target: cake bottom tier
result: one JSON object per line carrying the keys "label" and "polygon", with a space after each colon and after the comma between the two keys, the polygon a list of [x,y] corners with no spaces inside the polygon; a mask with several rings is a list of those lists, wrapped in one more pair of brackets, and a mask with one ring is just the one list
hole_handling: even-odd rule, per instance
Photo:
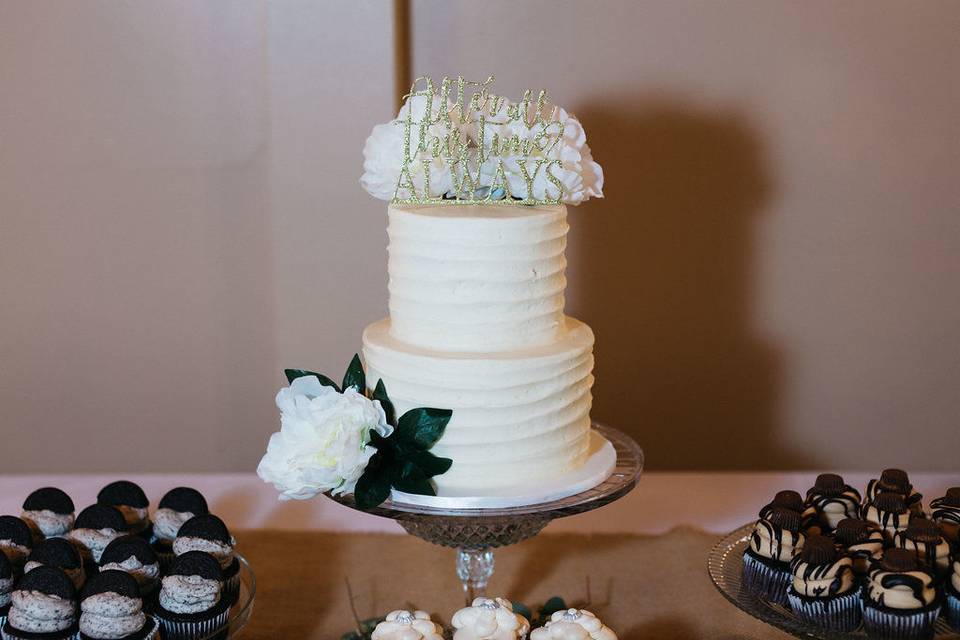
{"label": "cake bottom tier", "polygon": [[407,345],[391,337],[389,318],[368,326],[363,335],[363,353],[370,387],[382,379],[399,416],[415,406],[450,409],[454,412],[443,437],[433,448],[434,454],[453,459],[451,470],[435,479],[440,496],[447,492],[483,494],[486,489],[522,486],[526,483],[556,479],[582,466],[588,456],[593,358],[593,333],[586,324],[567,317],[567,329],[556,343],[536,348],[498,353],[446,353]]}

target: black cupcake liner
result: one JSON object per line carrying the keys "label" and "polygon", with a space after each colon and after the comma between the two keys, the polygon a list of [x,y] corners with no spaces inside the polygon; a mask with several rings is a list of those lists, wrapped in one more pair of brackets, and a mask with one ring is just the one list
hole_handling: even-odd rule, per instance
{"label": "black cupcake liner", "polygon": [[770,561],[763,562],[748,552],[743,555],[743,585],[749,593],[761,598],[784,605],[788,604],[787,590],[792,580],[789,564],[784,563],[782,568],[777,566]]}
{"label": "black cupcake liner", "polygon": [[799,619],[813,626],[831,631],[844,632],[850,632],[855,630],[860,626],[862,617],[860,594],[856,589],[846,594],[832,596],[825,598],[808,597],[797,593],[792,587],[788,591],[789,605]]}

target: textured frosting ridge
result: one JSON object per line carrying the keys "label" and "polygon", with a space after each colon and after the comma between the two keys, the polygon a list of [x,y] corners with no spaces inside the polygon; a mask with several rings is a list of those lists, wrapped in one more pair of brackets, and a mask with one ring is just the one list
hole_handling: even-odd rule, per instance
{"label": "textured frosting ridge", "polygon": [[12,604],[9,614],[8,620],[11,626],[18,630],[33,633],[50,633],[67,629],[74,624],[76,617],[75,603],[70,600],[36,591],[18,590],[12,593]]}
{"label": "textured frosting ridge", "polygon": [[184,523],[194,517],[193,512],[181,512],[166,508],[160,508],[154,513],[153,520],[153,533],[159,539],[171,542],[175,539],[180,528]]}
{"label": "textured frosting ridge", "polygon": [[151,585],[159,576],[160,570],[159,563],[154,563],[144,564],[134,556],[131,556],[121,562],[112,562],[103,564],[100,568],[100,571],[118,570],[127,573],[133,577],[141,588]]}
{"label": "textured frosting ridge", "polygon": [[7,606],[11,601],[11,591],[14,581],[12,577],[8,578],[0,578],[0,608]]}
{"label": "textured frosting ridge", "polygon": [[163,578],[161,591],[159,597],[159,603],[166,610],[174,613],[185,614],[197,613],[211,609],[219,602],[223,583],[217,580],[204,578],[192,575],[171,575]]}
{"label": "textured frosting ridge", "polygon": [[71,530],[74,523],[74,513],[60,514],[48,509],[40,510],[24,510],[21,515],[22,519],[42,533],[44,537],[48,538],[62,536]]}
{"label": "textured frosting ridge", "polygon": [[110,592],[104,592],[86,598],[82,601],[79,625],[81,632],[90,637],[99,640],[114,640],[128,637],[143,628],[146,623],[146,617],[142,610],[142,601],[138,598],[134,598]]}
{"label": "textured frosting ridge", "polygon": [[190,536],[181,536],[176,538],[173,544],[173,551],[177,556],[190,551],[200,551],[208,553],[218,561],[223,569],[227,568],[232,564],[234,557],[234,552],[232,546],[215,540],[211,540],[203,538]]}

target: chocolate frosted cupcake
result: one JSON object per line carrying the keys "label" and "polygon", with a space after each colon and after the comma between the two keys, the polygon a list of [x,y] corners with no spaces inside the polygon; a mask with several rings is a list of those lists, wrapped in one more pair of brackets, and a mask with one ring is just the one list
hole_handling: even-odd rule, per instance
{"label": "chocolate frosted cupcake", "polygon": [[78,591],[83,586],[86,576],[81,555],[75,544],[64,538],[50,538],[43,541],[32,550],[28,557],[24,568],[24,572],[29,572],[41,566],[48,566],[60,569],[68,576]]}
{"label": "chocolate frosted cupcake", "polygon": [[940,527],[944,536],[951,544],[956,552],[960,552],[960,487],[953,487],[948,490],[945,496],[932,500],[930,504],[932,518]]}
{"label": "chocolate frosted cupcake", "polygon": [[951,571],[945,582],[946,598],[945,611],[946,617],[950,625],[959,632],[960,630],[960,555],[956,555],[951,564]]}
{"label": "chocolate frosted cupcake", "polygon": [[163,628],[163,640],[194,640],[208,637],[225,627],[229,612],[229,603],[222,596],[222,573],[219,562],[212,556],[202,551],[190,551],[177,556],[171,566],[169,573],[163,578],[159,598],[159,607],[155,614]]}
{"label": "chocolate frosted cupcake", "polygon": [[130,481],[120,480],[107,485],[98,493],[97,504],[115,507],[121,512],[127,524],[126,530],[132,534],[141,535],[148,540],[150,539],[149,501],[142,489],[136,484]]}
{"label": "chocolate frosted cupcake", "polygon": [[15,576],[20,574],[33,545],[33,536],[30,528],[25,521],[17,517],[3,514],[0,518],[0,552],[4,553],[13,567]]}
{"label": "chocolate frosted cupcake", "polygon": [[913,491],[913,487],[909,480],[907,472],[900,469],[891,468],[883,471],[880,478],[869,481],[866,492],[866,502],[872,502],[880,495],[884,493],[892,493],[902,496],[910,512],[916,515],[922,515],[922,495]]}
{"label": "chocolate frosted cupcake", "polygon": [[846,518],[854,518],[859,515],[861,500],[860,494],[856,489],[845,483],[840,475],[829,473],[818,475],[813,487],[807,491],[806,506],[812,509],[822,533],[830,533],[836,528],[840,521]]}
{"label": "chocolate frosted cupcake", "polygon": [[914,553],[903,549],[889,549],[883,559],[872,566],[863,591],[863,611],[864,625],[869,637],[884,640],[910,640],[932,638],[934,633],[934,625],[940,611],[942,599],[933,574],[930,570],[920,565]]}
{"label": "chocolate frosted cupcake", "polygon": [[74,504],[70,496],[60,489],[52,487],[45,487],[32,492],[23,503],[21,517],[35,532],[36,543],[42,539],[63,536],[72,529],[74,522]]}
{"label": "chocolate frosted cupcake", "polygon": [[920,563],[933,570],[938,578],[946,576],[950,569],[950,545],[942,536],[938,525],[934,521],[923,518],[915,518],[910,522],[905,530],[896,534],[894,538],[894,546],[903,549],[914,552]]}
{"label": "chocolate frosted cupcake", "polygon": [[865,504],[862,509],[862,515],[863,519],[876,524],[880,527],[886,543],[892,544],[895,534],[905,530],[912,516],[903,496],[897,493],[880,493],[872,501]]}
{"label": "chocolate frosted cupcake", "polygon": [[127,524],[123,515],[118,509],[107,505],[95,504],[81,511],[76,520],[75,528],[69,532],[68,538],[77,545],[86,564],[91,565],[87,567],[88,573],[95,573],[99,570],[95,565],[99,562],[103,551],[110,542],[126,533]]}
{"label": "chocolate frosted cupcake", "polygon": [[203,495],[195,489],[184,487],[178,487],[166,493],[159,503],[159,507],[153,516],[153,544],[163,567],[172,561],[175,555],[172,549],[173,543],[181,526],[187,521],[196,516],[209,514],[208,505]]}
{"label": "chocolate frosted cupcake", "polygon": [[116,570],[130,574],[138,585],[139,593],[146,603],[151,604],[153,597],[159,588],[160,565],[156,554],[148,542],[139,536],[127,535],[115,539],[110,542],[103,552],[100,562],[100,572]]}
{"label": "chocolate frosted cupcake", "polygon": [[766,518],[761,519],[756,523],[743,559],[743,571],[744,585],[751,594],[782,604],[787,603],[787,589],[791,581],[790,564],[794,554],[803,545],[804,537],[800,532],[801,514],[778,507],[769,511]]}
{"label": "chocolate frosted cupcake", "polygon": [[834,532],[834,539],[845,551],[852,561],[855,573],[861,577],[867,575],[871,562],[882,559],[884,547],[884,538],[878,524],[854,518],[847,518],[839,522]]}
{"label": "chocolate frosted cupcake", "polygon": [[202,551],[210,554],[220,563],[223,574],[224,588],[224,598],[232,604],[239,594],[240,580],[239,572],[240,566],[233,549],[235,541],[222,520],[215,515],[207,514],[194,517],[182,525],[173,544],[173,551],[178,556],[190,551]]}
{"label": "chocolate frosted cupcake", "polygon": [[154,640],[159,637],[159,623],[152,617],[144,613],[142,600],[136,580],[130,575],[121,571],[106,570],[90,578],[81,595],[79,626],[81,640]]}
{"label": "chocolate frosted cupcake", "polygon": [[788,597],[791,608],[800,619],[811,625],[833,631],[852,631],[859,627],[861,617],[859,596],[851,559],[839,553],[831,539],[820,535],[807,538],[802,548],[791,562],[792,582],[788,592]]}
{"label": "chocolate frosted cupcake", "polygon": [[41,566],[31,571],[22,578],[11,595],[11,603],[7,620],[2,631],[4,640],[74,640],[78,637],[76,591],[70,579],[61,570],[47,566]]}
{"label": "chocolate frosted cupcake", "polygon": [[0,552],[0,630],[6,622],[11,600],[11,593],[14,584],[13,567],[5,555]]}

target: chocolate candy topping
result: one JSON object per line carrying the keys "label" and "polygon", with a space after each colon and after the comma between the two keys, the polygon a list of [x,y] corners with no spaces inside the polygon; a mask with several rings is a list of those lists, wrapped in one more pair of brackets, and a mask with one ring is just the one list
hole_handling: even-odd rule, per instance
{"label": "chocolate candy topping", "polygon": [[131,557],[135,557],[139,562],[145,565],[157,563],[158,559],[155,552],[144,538],[134,535],[127,535],[115,539],[108,544],[104,550],[100,562],[101,566],[111,563],[121,563]]}
{"label": "chocolate candy topping", "polygon": [[228,545],[232,543],[232,538],[224,522],[218,517],[212,514],[205,514],[196,516],[185,522],[180,528],[176,537],[194,537],[221,542]]}
{"label": "chocolate candy topping", "polygon": [[878,494],[874,499],[874,505],[880,510],[895,513],[903,513],[907,511],[906,503],[904,496],[898,493],[888,493]]}
{"label": "chocolate candy topping", "polygon": [[123,515],[119,510],[112,506],[104,504],[95,504],[86,508],[76,517],[75,528],[79,529],[83,528],[99,530],[102,529],[112,529],[116,531],[123,531],[127,530],[127,525]]}
{"label": "chocolate candy topping", "polygon": [[164,508],[173,510],[179,512],[186,512],[193,513],[195,516],[209,513],[207,501],[201,493],[194,489],[186,487],[179,487],[171,490],[164,495],[159,504],[159,508]]}
{"label": "chocolate candy topping", "polygon": [[53,487],[45,487],[32,492],[25,500],[22,508],[27,511],[39,511],[48,510],[54,513],[62,515],[68,515],[74,513],[75,506],[70,496],[60,489]]}
{"label": "chocolate candy topping", "polygon": [[72,581],[61,569],[45,565],[36,568],[26,574],[16,585],[16,590],[29,591],[37,591],[49,595],[54,595],[66,600],[76,600],[76,590]]}
{"label": "chocolate candy topping", "polygon": [[886,491],[894,491],[906,495],[912,492],[912,488],[906,471],[899,469],[892,468],[890,469],[885,469],[882,473],[878,484],[880,488]]}
{"label": "chocolate candy topping", "polygon": [[869,537],[873,529],[868,522],[854,518],[845,518],[839,522],[835,532],[835,536],[840,543],[848,547],[852,545],[866,541]]}
{"label": "chocolate candy topping", "polygon": [[79,552],[75,546],[67,540],[62,538],[51,538],[43,541],[32,550],[27,559],[28,562],[37,562],[43,565],[47,565],[64,569],[78,569],[83,563]]}
{"label": "chocolate candy topping", "polygon": [[190,551],[176,557],[166,575],[195,575],[204,578],[218,580],[222,581],[222,571],[219,562],[211,555],[205,552],[199,551]]}
{"label": "chocolate candy topping", "polygon": [[791,490],[784,490],[778,492],[770,503],[769,507],[779,507],[798,512],[802,512],[804,508],[804,503],[802,498],[798,492]]}
{"label": "chocolate candy topping", "polygon": [[846,486],[843,478],[839,475],[831,473],[827,473],[818,475],[811,493],[814,492],[826,495],[838,495],[843,492]]}
{"label": "chocolate candy topping", "polygon": [[126,597],[140,599],[140,591],[136,580],[128,573],[117,570],[107,570],[94,575],[87,581],[82,591],[81,600],[103,593],[114,593]]}
{"label": "chocolate candy topping", "polygon": [[918,560],[915,553],[909,550],[903,549],[890,549],[885,552],[880,564],[884,570],[894,572],[907,572],[917,570],[919,567]]}
{"label": "chocolate candy topping", "polygon": [[0,517],[0,540],[10,540],[15,544],[27,547],[32,547],[32,534],[28,525],[21,519],[15,516],[8,515],[4,515]]}
{"label": "chocolate candy topping", "polygon": [[919,543],[937,543],[941,538],[939,526],[933,521],[922,518],[916,518],[911,520],[905,532],[905,536],[909,539]]}
{"label": "chocolate candy topping", "polygon": [[942,500],[942,505],[956,507],[960,507],[960,487],[953,487],[948,489],[946,495]]}
{"label": "chocolate candy topping", "polygon": [[837,559],[837,551],[832,540],[825,536],[818,535],[814,535],[806,539],[800,553],[801,559],[811,564],[820,565],[830,564]]}
{"label": "chocolate candy topping", "polygon": [[149,507],[149,501],[141,488],[136,484],[129,481],[122,480],[108,484],[98,493],[97,500],[97,504],[110,505],[122,505],[140,509]]}

